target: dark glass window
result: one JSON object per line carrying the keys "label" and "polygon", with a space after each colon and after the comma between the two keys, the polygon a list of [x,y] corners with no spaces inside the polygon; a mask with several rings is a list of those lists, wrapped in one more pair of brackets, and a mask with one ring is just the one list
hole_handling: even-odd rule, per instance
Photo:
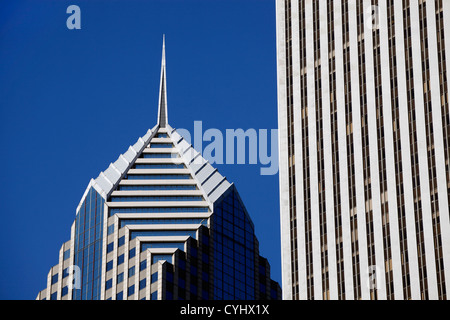
{"label": "dark glass window", "polygon": [[58,274],[56,274],[52,276],[51,280],[51,284],[54,284],[58,282]]}
{"label": "dark glass window", "polygon": [[135,285],[131,285],[133,286],[128,287],[128,296],[130,296],[134,294],[135,290]]}
{"label": "dark glass window", "polygon": [[164,260],[170,263],[172,263],[172,255],[170,254],[156,254],[152,255],[152,264],[153,264],[160,260]]}
{"label": "dark glass window", "polygon": [[144,155],[143,153],[143,158],[176,158],[178,157],[177,154],[167,153],[145,153]]}
{"label": "dark glass window", "polygon": [[[253,224],[241,202],[235,189],[233,188],[221,199],[214,204],[214,212],[212,218],[212,233],[214,249],[214,299],[244,299],[251,300],[255,299],[255,270],[254,259],[256,254],[254,250],[254,229]],[[206,256],[202,256],[202,259],[208,261]]]}
{"label": "dark glass window", "polygon": [[134,266],[130,268],[129,267],[128,273],[128,277],[131,277],[135,275],[135,268]]}
{"label": "dark glass window", "polygon": [[111,288],[112,288],[112,279],[108,279],[110,280],[107,280],[105,286],[105,290],[107,290]]}
{"label": "dark glass window", "polygon": [[141,281],[140,279],[139,286],[139,290],[141,290],[145,288],[146,286],[146,279],[142,279]]}
{"label": "dark glass window", "polygon": [[123,236],[119,238],[118,241],[118,247],[120,247],[125,244],[125,236]]}
{"label": "dark glass window", "polygon": [[109,253],[113,251],[114,247],[114,242],[112,242],[108,244],[107,247],[107,253]]}
{"label": "dark glass window", "polygon": [[101,292],[101,278],[103,226],[104,200],[101,195],[96,192],[94,188],[90,188],[79,209],[76,214],[75,225],[74,264],[80,267],[81,271],[81,289],[73,289],[73,300],[99,300]]}
{"label": "dark glass window", "polygon": [[133,249],[129,250],[129,259],[133,258],[134,256],[135,258],[136,252],[136,248],[131,248]]}
{"label": "dark glass window", "polygon": [[65,251],[63,255],[63,260],[66,260],[70,258],[70,249],[69,249]]}
{"label": "dark glass window", "polygon": [[107,230],[107,234],[109,235],[113,233],[114,233],[114,224],[113,224],[109,226],[108,226]]}
{"label": "dark glass window", "polygon": [[167,282],[169,282],[173,283],[173,273],[171,272],[167,272],[166,274],[166,278]]}
{"label": "dark glass window", "polygon": [[121,283],[123,281],[124,277],[124,273],[123,272],[117,275],[117,284]]}
{"label": "dark glass window", "polygon": [[150,148],[173,148],[173,145],[170,143],[152,143],[151,145],[150,143]]}
{"label": "dark glass window", "polygon": [[121,265],[124,261],[124,254],[120,255],[117,259],[117,265]]}

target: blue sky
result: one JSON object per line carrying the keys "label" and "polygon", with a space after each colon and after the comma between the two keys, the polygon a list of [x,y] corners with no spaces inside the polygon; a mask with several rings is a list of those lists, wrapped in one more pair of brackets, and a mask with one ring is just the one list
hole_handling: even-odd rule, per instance
{"label": "blue sky", "polygon": [[[39,291],[45,287],[47,272],[57,263],[60,246],[70,238],[70,229],[75,217],[75,210],[91,178],[95,178],[143,135],[156,124],[161,55],[162,35],[166,34],[167,80],[169,122],[172,127],[192,130],[194,121],[202,120],[204,130],[215,127],[225,133],[225,129],[277,129],[275,18],[275,0],[111,0],[107,1],[17,0],[0,2],[0,203],[2,226],[0,234],[0,299],[34,299]],[[281,282],[278,175],[260,176],[261,165],[225,165],[215,165],[228,180],[234,182],[253,220],[260,245],[260,253],[269,259],[274,279]],[[81,30],[68,30],[66,8],[73,3],[81,8]]]}

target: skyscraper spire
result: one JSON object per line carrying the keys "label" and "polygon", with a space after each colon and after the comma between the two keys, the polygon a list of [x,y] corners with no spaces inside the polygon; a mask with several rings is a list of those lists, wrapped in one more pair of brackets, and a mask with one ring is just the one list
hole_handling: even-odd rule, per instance
{"label": "skyscraper spire", "polygon": [[165,35],[163,35],[162,58],[161,67],[161,71],[160,88],[159,95],[158,118],[158,125],[162,128],[166,127],[168,121],[167,112],[167,105],[166,82],[166,69],[165,46]]}

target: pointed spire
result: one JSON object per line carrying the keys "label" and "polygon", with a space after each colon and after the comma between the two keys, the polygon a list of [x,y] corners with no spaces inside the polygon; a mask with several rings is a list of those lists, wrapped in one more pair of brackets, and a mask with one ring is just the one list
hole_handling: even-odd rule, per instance
{"label": "pointed spire", "polygon": [[168,121],[167,110],[167,105],[166,82],[166,69],[165,46],[165,35],[163,35],[162,58],[161,67],[161,71],[160,88],[159,95],[158,118],[158,125],[162,128],[166,127]]}

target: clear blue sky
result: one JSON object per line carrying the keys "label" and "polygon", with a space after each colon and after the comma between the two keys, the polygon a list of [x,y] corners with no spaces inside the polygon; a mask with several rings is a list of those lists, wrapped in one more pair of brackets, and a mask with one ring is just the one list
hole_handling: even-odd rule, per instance
{"label": "clear blue sky", "polygon": [[[203,120],[203,128],[234,129],[277,129],[275,21],[275,0],[106,0],[102,1],[24,0],[0,1],[0,203],[2,227],[0,234],[0,299],[34,299],[39,291],[45,288],[47,272],[57,263],[60,246],[70,238],[70,229],[75,217],[75,210],[91,178],[95,178],[143,135],[156,124],[162,37],[166,33],[167,74],[169,122],[173,127],[192,129],[194,121]],[[215,165],[227,179],[235,183],[255,225],[261,254],[270,260],[273,279],[281,282],[278,176],[260,176],[260,165],[225,165]],[[73,3],[81,8],[81,30],[68,30],[66,9]]]}

